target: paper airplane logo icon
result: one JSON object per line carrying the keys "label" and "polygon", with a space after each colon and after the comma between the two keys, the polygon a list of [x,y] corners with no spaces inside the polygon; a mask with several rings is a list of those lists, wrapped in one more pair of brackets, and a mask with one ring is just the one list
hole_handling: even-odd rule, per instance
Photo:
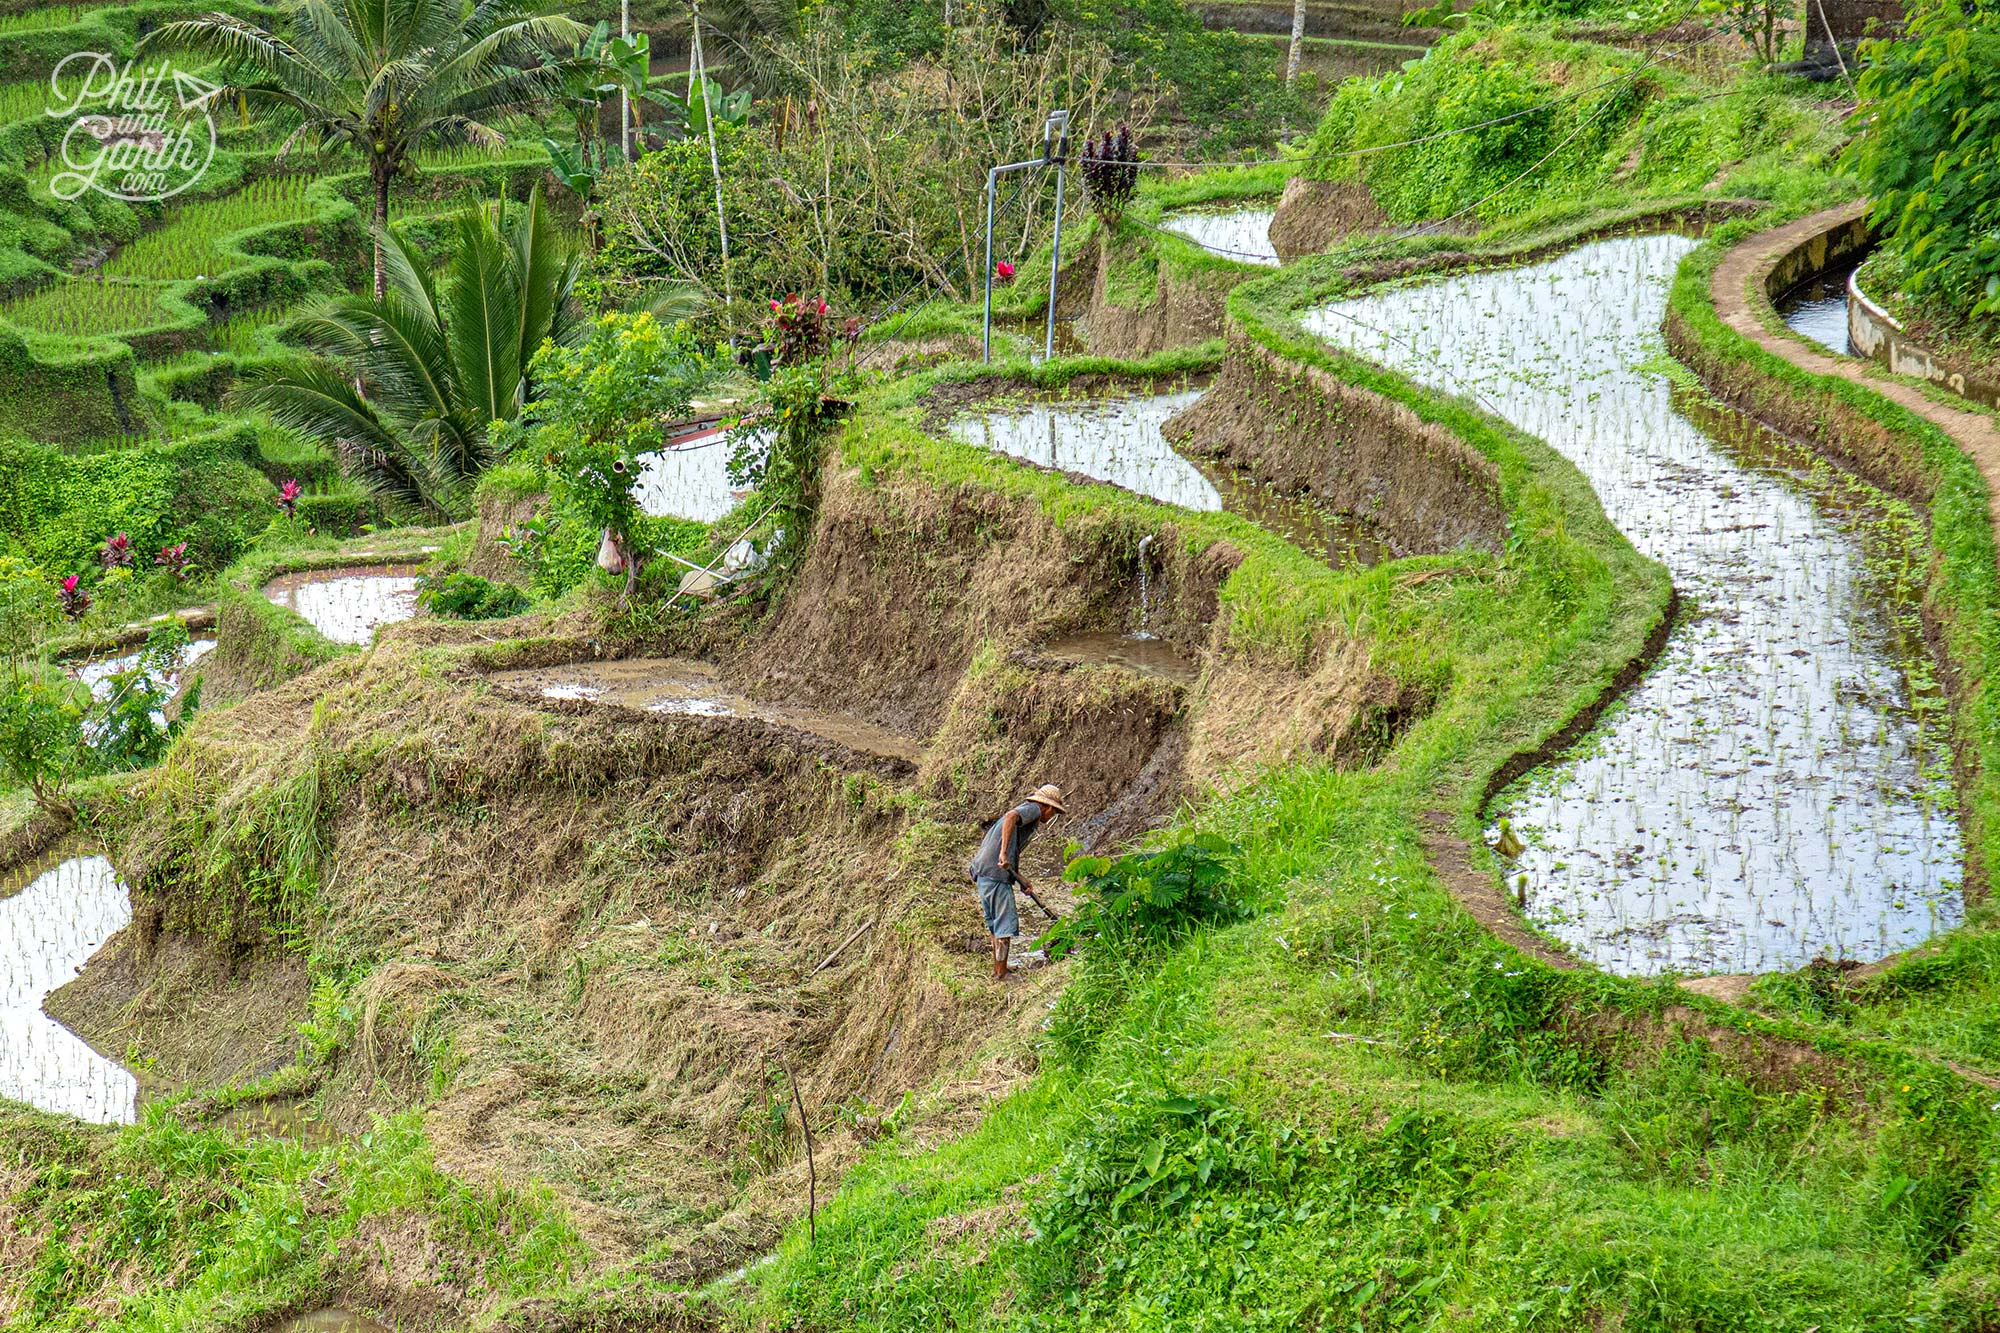
{"label": "paper airplane logo icon", "polygon": [[223,91],[221,87],[176,69],[173,74],[176,91],[182,110],[190,111],[204,109],[207,102]]}

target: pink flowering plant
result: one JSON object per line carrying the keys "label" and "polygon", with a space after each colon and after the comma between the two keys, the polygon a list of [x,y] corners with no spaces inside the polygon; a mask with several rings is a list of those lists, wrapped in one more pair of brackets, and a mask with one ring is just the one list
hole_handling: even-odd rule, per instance
{"label": "pink flowering plant", "polygon": [[301,495],[301,488],[296,479],[288,479],[280,485],[275,503],[287,519],[296,520],[297,514],[297,505]]}

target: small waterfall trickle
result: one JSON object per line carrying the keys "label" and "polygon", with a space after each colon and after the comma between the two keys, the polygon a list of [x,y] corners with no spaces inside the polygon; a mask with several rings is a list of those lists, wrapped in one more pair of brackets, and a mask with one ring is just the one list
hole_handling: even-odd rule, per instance
{"label": "small waterfall trickle", "polygon": [[1147,552],[1154,539],[1154,534],[1148,533],[1141,538],[1138,547],[1140,590],[1140,613],[1138,629],[1132,638],[1146,640],[1153,638],[1148,629],[1150,614],[1150,594]]}

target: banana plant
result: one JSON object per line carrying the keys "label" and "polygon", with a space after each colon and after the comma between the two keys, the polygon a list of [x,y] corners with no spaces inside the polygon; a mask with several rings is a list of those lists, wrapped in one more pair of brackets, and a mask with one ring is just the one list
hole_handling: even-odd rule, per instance
{"label": "banana plant", "polygon": [[705,77],[693,83],[689,96],[683,97],[664,86],[648,89],[646,98],[669,112],[667,122],[660,127],[669,138],[684,139],[707,137],[711,107],[717,124],[742,125],[747,123],[752,100],[751,89],[745,88],[726,94],[719,83]]}

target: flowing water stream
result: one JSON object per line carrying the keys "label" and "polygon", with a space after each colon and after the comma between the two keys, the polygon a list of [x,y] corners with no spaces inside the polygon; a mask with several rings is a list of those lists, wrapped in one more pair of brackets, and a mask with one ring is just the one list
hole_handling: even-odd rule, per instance
{"label": "flowing water stream", "polygon": [[135,1117],[137,1084],[127,1069],[104,1057],[42,1011],[47,994],[71,980],[105,941],[131,919],[129,895],[106,857],[93,855],[68,859],[29,875],[24,886],[0,881],[0,1096],[98,1123],[130,1123]]}
{"label": "flowing water stream", "polygon": [[1941,701],[1924,656],[1907,585],[1896,586],[1863,556],[1890,544],[1881,531],[1912,520],[1884,498],[1690,393],[1644,365],[1659,354],[1667,285],[1692,240],[1654,235],[1594,243],[1550,262],[1403,287],[1322,307],[1306,320],[1317,334],[1446,391],[1475,394],[1492,411],[1548,442],[1584,472],[1611,518],[1641,551],[1666,563],[1687,605],[1660,659],[1578,749],[1532,774],[1496,802],[1528,845],[1518,864],[1528,917],[1582,956],[1620,973],[1783,970],[1820,957],[1874,959],[1910,946],[1962,919],[1961,848],[1951,800]]}
{"label": "flowing water stream", "polygon": [[1789,289],[1773,304],[1790,328],[1840,355],[1855,355],[1849,332],[1847,296],[1847,282],[1856,265],[1850,264],[1842,268],[1818,275]]}

